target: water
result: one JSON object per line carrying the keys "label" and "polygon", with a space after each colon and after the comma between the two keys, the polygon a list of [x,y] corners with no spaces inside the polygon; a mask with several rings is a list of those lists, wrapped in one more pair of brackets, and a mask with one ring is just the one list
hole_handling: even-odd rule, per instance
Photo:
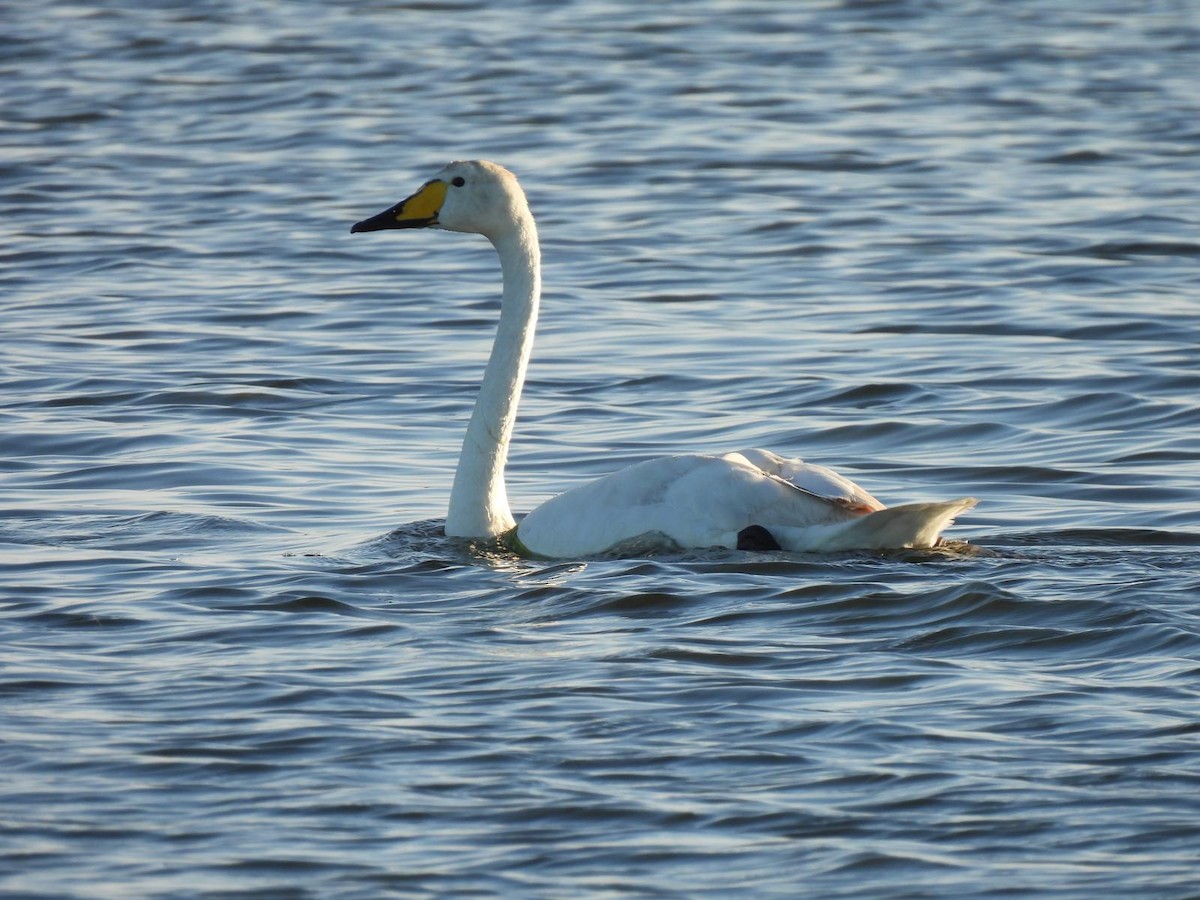
{"label": "water", "polygon": [[[2,6],[3,343],[0,892],[16,897],[347,896],[1186,896],[1200,890],[1200,452],[1199,135],[1195,81],[1200,15],[1190,2],[621,3],[53,2]],[[530,562],[440,535],[455,457],[496,315],[496,261],[481,238],[424,232],[349,236],[348,225],[403,197],[450,158],[493,157],[521,175],[542,229],[547,297],[509,474],[516,510],[620,465],[665,453],[763,446],[838,467],[886,502],[979,496],[945,552],[794,557],[713,551],[640,559]]]}

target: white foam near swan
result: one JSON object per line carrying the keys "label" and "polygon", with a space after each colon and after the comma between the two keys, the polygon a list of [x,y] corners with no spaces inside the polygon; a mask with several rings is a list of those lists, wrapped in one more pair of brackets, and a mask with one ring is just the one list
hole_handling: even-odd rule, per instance
{"label": "white foam near swan", "polygon": [[505,464],[534,335],[540,297],[540,253],[535,223],[516,177],[501,166],[483,161],[452,162],[407,199],[353,226],[352,232],[416,228],[430,228],[481,234],[490,240],[500,258],[503,288],[498,329],[466,433],[450,497],[445,529],[449,536],[506,540],[509,545],[532,555],[557,558],[586,556],[636,547],[779,549],[795,552],[931,547],[957,514],[976,505],[974,498],[886,507],[857,485],[828,469],[758,449],[721,455],[679,455],[648,460],[568,491],[545,502],[516,523],[505,490]]}

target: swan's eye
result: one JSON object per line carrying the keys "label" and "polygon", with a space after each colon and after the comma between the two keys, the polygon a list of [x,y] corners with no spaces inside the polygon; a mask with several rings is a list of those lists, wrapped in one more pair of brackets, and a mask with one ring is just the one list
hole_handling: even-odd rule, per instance
{"label": "swan's eye", "polygon": [[465,185],[465,180],[462,176],[457,176],[452,179],[452,185],[456,187],[461,187]]}

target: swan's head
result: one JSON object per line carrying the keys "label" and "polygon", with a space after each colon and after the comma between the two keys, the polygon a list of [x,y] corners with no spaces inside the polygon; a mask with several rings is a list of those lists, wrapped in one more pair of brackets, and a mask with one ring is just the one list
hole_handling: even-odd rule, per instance
{"label": "swan's head", "polygon": [[525,196],[514,175],[502,166],[484,161],[460,161],[450,163],[412,195],[384,211],[352,226],[352,233],[389,229],[438,228],[453,231],[483,234],[494,241],[520,227],[530,216]]}

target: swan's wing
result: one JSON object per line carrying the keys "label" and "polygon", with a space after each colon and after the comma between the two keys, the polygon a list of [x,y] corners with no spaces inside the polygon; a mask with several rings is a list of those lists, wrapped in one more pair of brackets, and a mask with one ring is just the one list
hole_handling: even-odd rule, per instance
{"label": "swan's wing", "polygon": [[861,487],[830,469],[795,458],[784,458],[770,451],[759,449],[751,449],[735,453],[726,454],[724,458],[745,463],[755,467],[767,474],[780,478],[802,489],[835,502],[854,512],[867,513],[883,509],[884,505]]}
{"label": "swan's wing", "polygon": [[[910,504],[884,509],[870,495],[825,469],[751,450],[751,457],[784,473],[777,475],[743,455],[665,457],[640,463],[552,498],[522,519],[517,532],[518,542],[537,556],[565,558],[594,555],[617,549],[683,548],[738,547],[740,531],[757,524],[783,549],[795,552],[932,547],[955,516],[975,505],[973,498],[944,502]],[[782,477],[799,471],[805,482],[826,491],[831,482],[843,496],[828,498]]]}
{"label": "swan's wing", "polygon": [[836,525],[861,517],[861,512],[766,471],[733,453],[726,457],[681,456],[653,459],[627,468],[554,497],[527,515],[520,524],[517,538],[533,553],[550,557],[570,557],[597,554],[623,544],[659,538],[661,543],[685,548],[736,547],[738,532],[750,525],[786,525],[803,529]]}

